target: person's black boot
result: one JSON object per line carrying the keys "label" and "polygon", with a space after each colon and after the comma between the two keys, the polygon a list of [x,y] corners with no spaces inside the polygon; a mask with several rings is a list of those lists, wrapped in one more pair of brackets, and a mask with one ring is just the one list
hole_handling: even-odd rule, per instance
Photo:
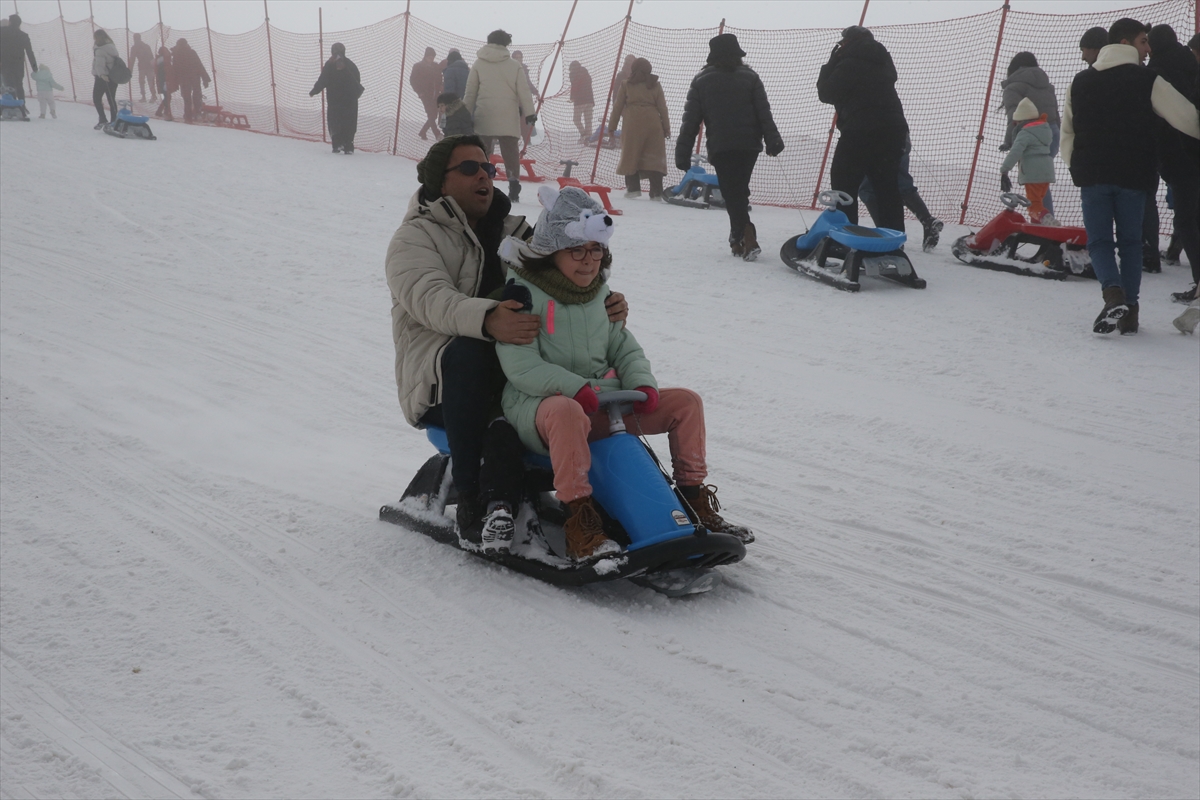
{"label": "person's black boot", "polygon": [[482,546],[482,532],[486,505],[477,492],[461,493],[456,507],[456,519],[459,537],[465,541],[475,545]]}
{"label": "person's black boot", "polygon": [[1151,244],[1143,244],[1143,272],[1148,273],[1161,273],[1162,269],[1161,264],[1161,257],[1156,245]]}
{"label": "person's black boot", "polygon": [[509,186],[508,197],[511,202],[515,203],[519,201],[521,186],[519,180],[509,180]]}

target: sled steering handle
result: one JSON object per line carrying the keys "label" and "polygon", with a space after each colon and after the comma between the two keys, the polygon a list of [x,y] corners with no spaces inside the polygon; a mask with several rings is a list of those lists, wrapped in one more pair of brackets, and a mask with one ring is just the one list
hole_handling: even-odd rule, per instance
{"label": "sled steering handle", "polygon": [[596,394],[601,407],[607,407],[610,428],[609,433],[613,434],[627,431],[623,422],[623,415],[628,411],[632,411],[631,403],[644,401],[648,398],[645,392],[634,390],[615,390]]}

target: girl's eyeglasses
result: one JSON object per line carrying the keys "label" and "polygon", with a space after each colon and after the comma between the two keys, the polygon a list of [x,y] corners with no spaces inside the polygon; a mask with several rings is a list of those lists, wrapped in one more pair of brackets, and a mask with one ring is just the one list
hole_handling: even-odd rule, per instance
{"label": "girl's eyeglasses", "polygon": [[569,248],[567,249],[574,261],[583,261],[585,258],[590,257],[598,260],[603,258],[607,249],[599,245],[592,246],[585,246]]}

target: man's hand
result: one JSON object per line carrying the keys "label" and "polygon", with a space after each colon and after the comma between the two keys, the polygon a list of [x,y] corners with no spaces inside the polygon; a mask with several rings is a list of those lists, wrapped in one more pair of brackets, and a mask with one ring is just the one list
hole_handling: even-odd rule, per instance
{"label": "man's hand", "polygon": [[605,306],[609,321],[614,323],[618,322],[623,323],[626,321],[628,314],[628,305],[622,293],[613,292],[605,299]]}
{"label": "man's hand", "polygon": [[540,316],[521,312],[522,303],[515,300],[504,301],[486,313],[484,325],[486,332],[498,342],[509,344],[525,345],[534,342],[540,328]]}

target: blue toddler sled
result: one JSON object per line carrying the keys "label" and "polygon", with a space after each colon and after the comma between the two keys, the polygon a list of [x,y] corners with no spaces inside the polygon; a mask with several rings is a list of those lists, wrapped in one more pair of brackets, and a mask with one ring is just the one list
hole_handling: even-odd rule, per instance
{"label": "blue toddler sled", "polygon": [[104,128],[105,133],[120,138],[127,138],[149,140],[156,140],[148,123],[149,117],[134,114],[126,102],[122,101],[119,108],[116,121]]}
{"label": "blue toddler sled", "polygon": [[24,100],[17,98],[14,91],[8,87],[0,87],[0,120],[9,121],[31,121]]}
{"label": "blue toddler sled", "polygon": [[664,200],[669,204],[699,209],[718,208],[725,208],[726,204],[720,190],[717,176],[707,172],[702,165],[706,159],[696,153],[691,159],[692,165],[685,174],[678,185],[663,190]]}
{"label": "blue toddler sled", "polygon": [[927,281],[919,278],[902,248],[906,241],[905,232],[884,228],[870,228],[850,223],[848,217],[836,206],[853,204],[853,199],[843,191],[827,190],[819,195],[818,202],[826,207],[808,232],[788,239],[781,249],[781,258],[789,266],[808,276],[846,291],[857,292],[861,287],[859,279],[862,274],[890,279],[913,288],[924,289]]}
{"label": "blue toddler sled", "polygon": [[548,583],[570,586],[627,578],[673,597],[708,591],[721,582],[715,567],[738,562],[746,556],[745,543],[734,535],[709,531],[701,525],[680,493],[673,487],[644,443],[626,431],[621,417],[631,409],[628,404],[645,399],[644,392],[616,391],[599,394],[600,404],[608,410],[611,436],[591,443],[592,463],[588,476],[602,516],[606,535],[623,546],[621,552],[590,562],[576,562],[566,557],[562,529],[566,511],[552,494],[553,476],[549,457],[526,452],[525,497],[515,523],[516,530],[510,551],[484,551],[480,545],[463,539],[453,518],[446,515],[445,508],[458,502],[451,475],[449,451],[444,428],[426,427],[427,436],[438,452],[422,466],[397,503],[380,508],[380,519],[425,534],[429,537]]}

